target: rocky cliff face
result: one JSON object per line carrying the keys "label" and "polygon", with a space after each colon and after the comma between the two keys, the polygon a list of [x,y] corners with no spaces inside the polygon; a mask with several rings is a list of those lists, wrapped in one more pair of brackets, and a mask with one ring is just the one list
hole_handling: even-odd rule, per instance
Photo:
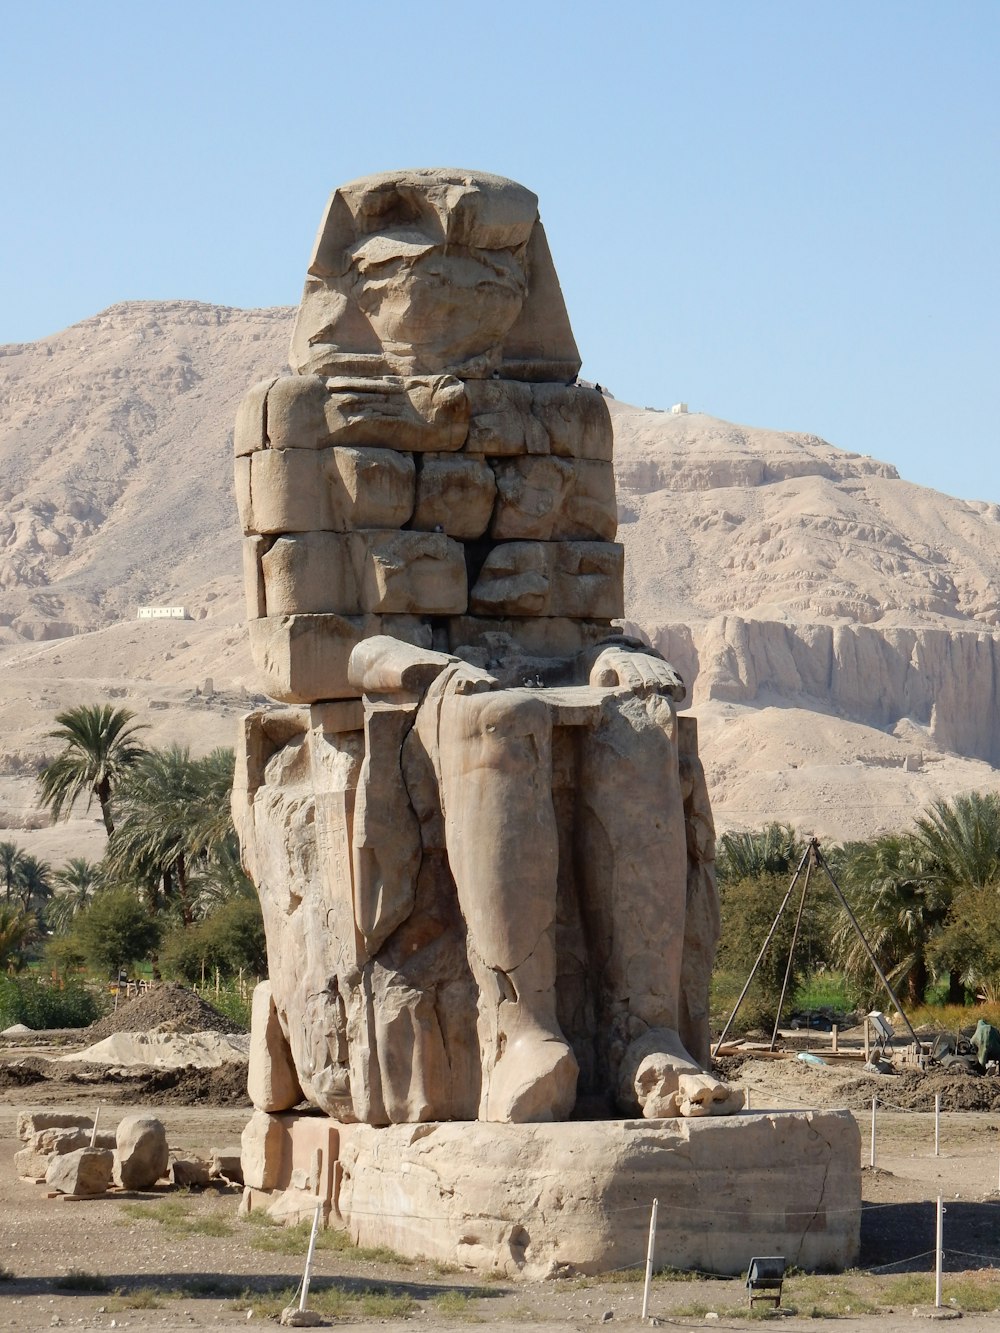
{"label": "rocky cliff face", "polygon": [[627,601],[631,618],[693,683],[693,704],[787,705],[820,711],[887,732],[909,727],[935,748],[1000,764],[1000,600],[1000,506],[959,500],[906,483],[886,464],[835,449],[814,437],[737,427],[702,416],[656,414],[614,405],[621,531],[629,556]]}

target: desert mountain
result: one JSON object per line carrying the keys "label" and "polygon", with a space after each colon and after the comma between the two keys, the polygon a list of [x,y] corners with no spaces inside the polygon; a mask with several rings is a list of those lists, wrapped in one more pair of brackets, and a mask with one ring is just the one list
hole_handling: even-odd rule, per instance
{"label": "desert mountain", "polygon": [[[826,836],[850,837],[907,824],[931,799],[976,787],[1000,787],[1000,506],[958,500],[902,481],[893,466],[838,449],[813,436],[736,426],[698,413],[672,415],[612,402],[629,620],[682,670],[700,721],[703,751],[719,826],[754,826],[777,816]],[[292,314],[288,309],[244,311],[180,301],[124,303],[37,343],[0,347],[0,658],[5,686],[0,703],[0,835],[50,858],[100,854],[101,829],[91,817],[48,829],[34,807],[34,769],[54,745],[46,736],[56,710],[74,703],[119,700],[150,723],[150,742],[190,744],[197,753],[232,741],[235,721],[256,690],[244,629],[230,446],[235,406],[250,383],[284,367]],[[188,607],[189,621],[137,621],[138,605]]]}

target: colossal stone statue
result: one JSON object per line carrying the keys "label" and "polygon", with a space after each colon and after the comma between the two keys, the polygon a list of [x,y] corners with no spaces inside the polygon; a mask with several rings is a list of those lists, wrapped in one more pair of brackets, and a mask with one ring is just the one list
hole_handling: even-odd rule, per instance
{"label": "colossal stone statue", "polygon": [[708,1056],[707,989],[718,930],[713,828],[693,719],[676,715],[685,688],[670,665],[611,625],[623,613],[623,550],[617,543],[611,424],[602,394],[575,383],[580,363],[533,194],[511,181],[467,171],[417,170],[364,178],[336,190],[320,227],[292,340],[292,374],[256,385],[240,407],[235,438],[252,650],[269,694],[286,705],[247,717],[233,803],[246,866],[259,891],[267,933],[272,997],[267,1062],[251,1064],[251,1093],[259,1110],[278,1113],[304,1098],[341,1122],[396,1123],[458,1119],[521,1122],[619,1114],[661,1117],[735,1111],[743,1099],[700,1070]]}

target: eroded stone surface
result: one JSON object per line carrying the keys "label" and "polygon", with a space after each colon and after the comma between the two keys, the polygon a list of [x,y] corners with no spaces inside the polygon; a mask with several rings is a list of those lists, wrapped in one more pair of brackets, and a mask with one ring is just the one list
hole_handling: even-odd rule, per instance
{"label": "eroded stone surface", "polygon": [[[857,1263],[860,1239],[860,1134],[849,1111],[815,1111],[746,1113],[724,1118],[579,1122],[549,1125],[429,1124],[378,1129],[365,1125],[329,1125],[329,1143],[338,1160],[330,1181],[330,1225],[343,1226],[358,1245],[387,1245],[399,1253],[507,1276],[538,1277],[640,1266],[646,1257],[650,1199],[660,1198],[657,1255],[678,1267],[739,1275],[753,1252],[778,1252],[803,1269],[838,1270]],[[276,1189],[290,1188],[297,1142],[306,1130],[315,1139],[320,1121],[283,1115],[275,1118]],[[259,1195],[246,1206],[272,1208],[276,1196]]]}

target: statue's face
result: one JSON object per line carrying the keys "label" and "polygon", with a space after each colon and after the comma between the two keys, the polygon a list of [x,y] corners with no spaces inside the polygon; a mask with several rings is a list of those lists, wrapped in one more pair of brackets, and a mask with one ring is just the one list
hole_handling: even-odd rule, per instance
{"label": "statue's face", "polygon": [[515,250],[488,250],[465,246],[450,246],[411,227],[390,229],[366,237],[349,251],[354,275],[353,294],[385,348],[403,351],[409,347],[425,364],[429,355],[440,362],[439,369],[456,366],[497,346],[515,322],[521,310],[528,286],[522,260],[523,246]]}

